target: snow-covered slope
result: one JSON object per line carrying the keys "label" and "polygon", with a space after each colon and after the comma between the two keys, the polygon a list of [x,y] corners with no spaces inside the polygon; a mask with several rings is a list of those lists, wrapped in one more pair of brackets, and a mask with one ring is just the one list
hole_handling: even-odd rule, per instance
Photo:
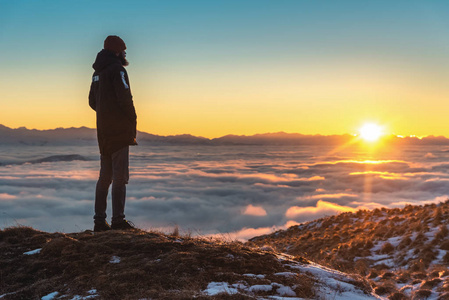
{"label": "snow-covered slope", "polygon": [[269,235],[253,238],[248,244],[260,246],[269,245],[278,251],[288,253],[292,255],[301,255],[311,260],[318,261],[334,268],[363,276],[375,287],[375,292],[380,295],[404,299],[422,297],[449,299],[449,231],[447,227],[449,219],[449,202],[421,206],[414,206],[408,205],[402,209],[378,209],[371,211],[359,211],[355,213],[346,213],[306,223]]}

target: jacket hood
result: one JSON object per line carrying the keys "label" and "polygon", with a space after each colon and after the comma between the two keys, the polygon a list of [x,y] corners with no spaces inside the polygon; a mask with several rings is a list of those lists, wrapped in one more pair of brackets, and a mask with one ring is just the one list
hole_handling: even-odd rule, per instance
{"label": "jacket hood", "polygon": [[121,64],[120,58],[116,56],[113,52],[103,49],[98,53],[95,61],[93,65],[92,66],[94,70],[98,72],[104,69],[110,65],[113,64]]}

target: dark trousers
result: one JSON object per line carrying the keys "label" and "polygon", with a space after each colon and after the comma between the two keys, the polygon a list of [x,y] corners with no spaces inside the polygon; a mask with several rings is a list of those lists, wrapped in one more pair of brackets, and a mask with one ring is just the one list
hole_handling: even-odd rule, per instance
{"label": "dark trousers", "polygon": [[124,213],[126,193],[126,185],[129,179],[129,145],[115,152],[111,155],[101,155],[101,164],[100,175],[96,186],[95,205],[95,214],[94,219],[98,222],[104,222],[106,218],[107,199],[109,186],[112,184],[112,223],[121,222],[125,217]]}

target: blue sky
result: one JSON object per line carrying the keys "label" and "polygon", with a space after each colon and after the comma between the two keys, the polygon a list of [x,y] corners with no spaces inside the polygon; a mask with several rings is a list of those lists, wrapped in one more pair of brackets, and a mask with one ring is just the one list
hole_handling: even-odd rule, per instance
{"label": "blue sky", "polygon": [[[430,123],[424,114],[434,114],[436,123],[421,128],[413,127],[417,134],[449,134],[449,129],[441,130],[443,119],[441,112],[447,91],[444,86],[449,74],[449,3],[444,1],[6,1],[0,0],[0,43],[2,47],[0,95],[6,106],[0,117],[7,126],[15,127],[23,125],[34,128],[48,128],[60,126],[94,126],[94,119],[83,101],[92,71],[90,67],[106,36],[113,33],[120,36],[127,42],[130,77],[137,106],[140,111],[142,130],[164,134],[185,133],[212,136],[228,133],[251,133],[271,131],[294,131],[308,133],[348,133],[366,119],[390,122],[396,131],[407,134],[405,120],[412,118],[412,111],[403,110],[409,103],[420,111],[421,104],[429,101],[439,108],[416,116],[422,123]],[[311,122],[318,119],[331,119],[336,107],[331,103],[339,103],[344,106],[356,105],[367,102],[365,109],[348,112],[347,122]],[[33,116],[40,103],[50,110],[41,113],[42,119]],[[335,87],[339,78],[345,78],[344,92]],[[323,107],[309,107],[310,102],[324,101]],[[422,97],[414,98],[406,91],[417,87],[421,90],[411,93]],[[387,111],[378,111],[391,103],[397,107]],[[445,95],[441,98],[424,99],[425,95]],[[379,99],[370,98],[373,90],[380,93]],[[302,84],[316,88],[296,90]],[[360,94],[350,94],[351,84]],[[320,92],[332,91],[334,98]],[[302,111],[310,108],[310,113],[303,116]],[[274,102],[285,109],[270,106]],[[208,132],[200,128],[217,128]],[[62,100],[66,104],[55,109]],[[223,108],[223,102],[229,103],[229,107]],[[8,91],[11,87],[18,92]]]}
{"label": "blue sky", "polygon": [[267,54],[271,51],[283,51],[288,54],[289,46],[305,52],[313,47],[314,54],[320,45],[334,45],[339,50],[347,51],[354,47],[383,49],[389,53],[393,50],[409,51],[408,46],[422,47],[425,41],[447,45],[447,40],[441,38],[448,33],[448,23],[449,3],[442,1],[128,1],[1,1],[0,21],[2,41],[7,43],[11,54],[26,50],[29,43],[54,53],[62,51],[74,54],[80,50],[76,46],[85,41],[93,43],[103,39],[105,35],[112,33],[126,37],[127,42],[137,47],[144,47],[151,50],[171,53],[174,49],[161,46],[177,45],[176,54],[181,50],[188,52],[200,50],[197,43],[209,49],[213,46],[220,52],[232,52],[231,42],[236,43],[235,47],[256,51],[252,54]]}

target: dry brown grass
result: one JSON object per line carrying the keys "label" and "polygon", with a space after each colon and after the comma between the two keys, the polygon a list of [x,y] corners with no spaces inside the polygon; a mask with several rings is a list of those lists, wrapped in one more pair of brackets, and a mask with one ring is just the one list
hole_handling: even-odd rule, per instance
{"label": "dry brown grass", "polygon": [[415,291],[412,295],[412,300],[423,300],[428,298],[432,293],[432,291],[427,289],[422,289]]}
{"label": "dry brown grass", "polygon": [[[255,250],[238,242],[179,236],[179,234],[167,235],[155,232],[133,231],[112,231],[94,234],[90,231],[69,234],[40,232],[28,227],[17,227],[0,230],[0,294],[13,293],[2,299],[38,299],[54,291],[66,296],[81,295],[86,296],[86,292],[94,288],[100,294],[98,299],[119,300],[149,298],[160,299],[254,299],[254,295],[224,295],[209,297],[200,293],[211,281],[234,283],[243,282],[248,286],[274,282],[294,287],[297,296],[305,298],[314,298],[316,280],[309,275],[278,276],[274,273],[290,271],[290,267],[282,263],[274,253]],[[42,248],[39,254],[23,255],[26,251]],[[242,274],[264,274],[265,278],[253,278]],[[309,261],[298,255],[295,260],[305,264]],[[113,256],[120,257],[120,263],[110,263]]]}
{"label": "dry brown grass", "polygon": [[386,281],[388,282],[384,282],[377,286],[376,286],[374,290],[376,294],[383,296],[389,295],[397,291],[396,285],[391,281]]}
{"label": "dry brown grass", "polygon": [[387,254],[392,253],[395,249],[395,248],[391,243],[387,242],[382,246],[382,247],[380,251],[381,254]]}
{"label": "dry brown grass", "polygon": [[[441,288],[449,277],[449,272],[445,273],[442,269],[447,271],[449,266],[449,200],[443,203],[418,206],[407,205],[403,208],[366,210],[332,216],[299,225],[277,234],[258,237],[250,240],[249,245],[256,245],[265,244],[278,245],[277,250],[295,255],[302,255],[306,258],[346,272],[359,274],[369,279],[375,279],[378,291],[399,299],[405,295],[401,292],[393,292],[392,282],[397,285],[410,284],[419,284],[423,286],[420,291],[414,291],[414,298],[424,297],[431,289],[434,293],[441,289],[440,296],[449,291]],[[371,255],[383,255],[389,257],[389,262],[376,262]],[[442,259],[435,264],[438,258]],[[448,251],[445,255],[442,251]]]}
{"label": "dry brown grass", "polygon": [[400,292],[395,292],[391,294],[388,297],[389,300],[406,300],[410,298],[408,297],[404,294]]}

